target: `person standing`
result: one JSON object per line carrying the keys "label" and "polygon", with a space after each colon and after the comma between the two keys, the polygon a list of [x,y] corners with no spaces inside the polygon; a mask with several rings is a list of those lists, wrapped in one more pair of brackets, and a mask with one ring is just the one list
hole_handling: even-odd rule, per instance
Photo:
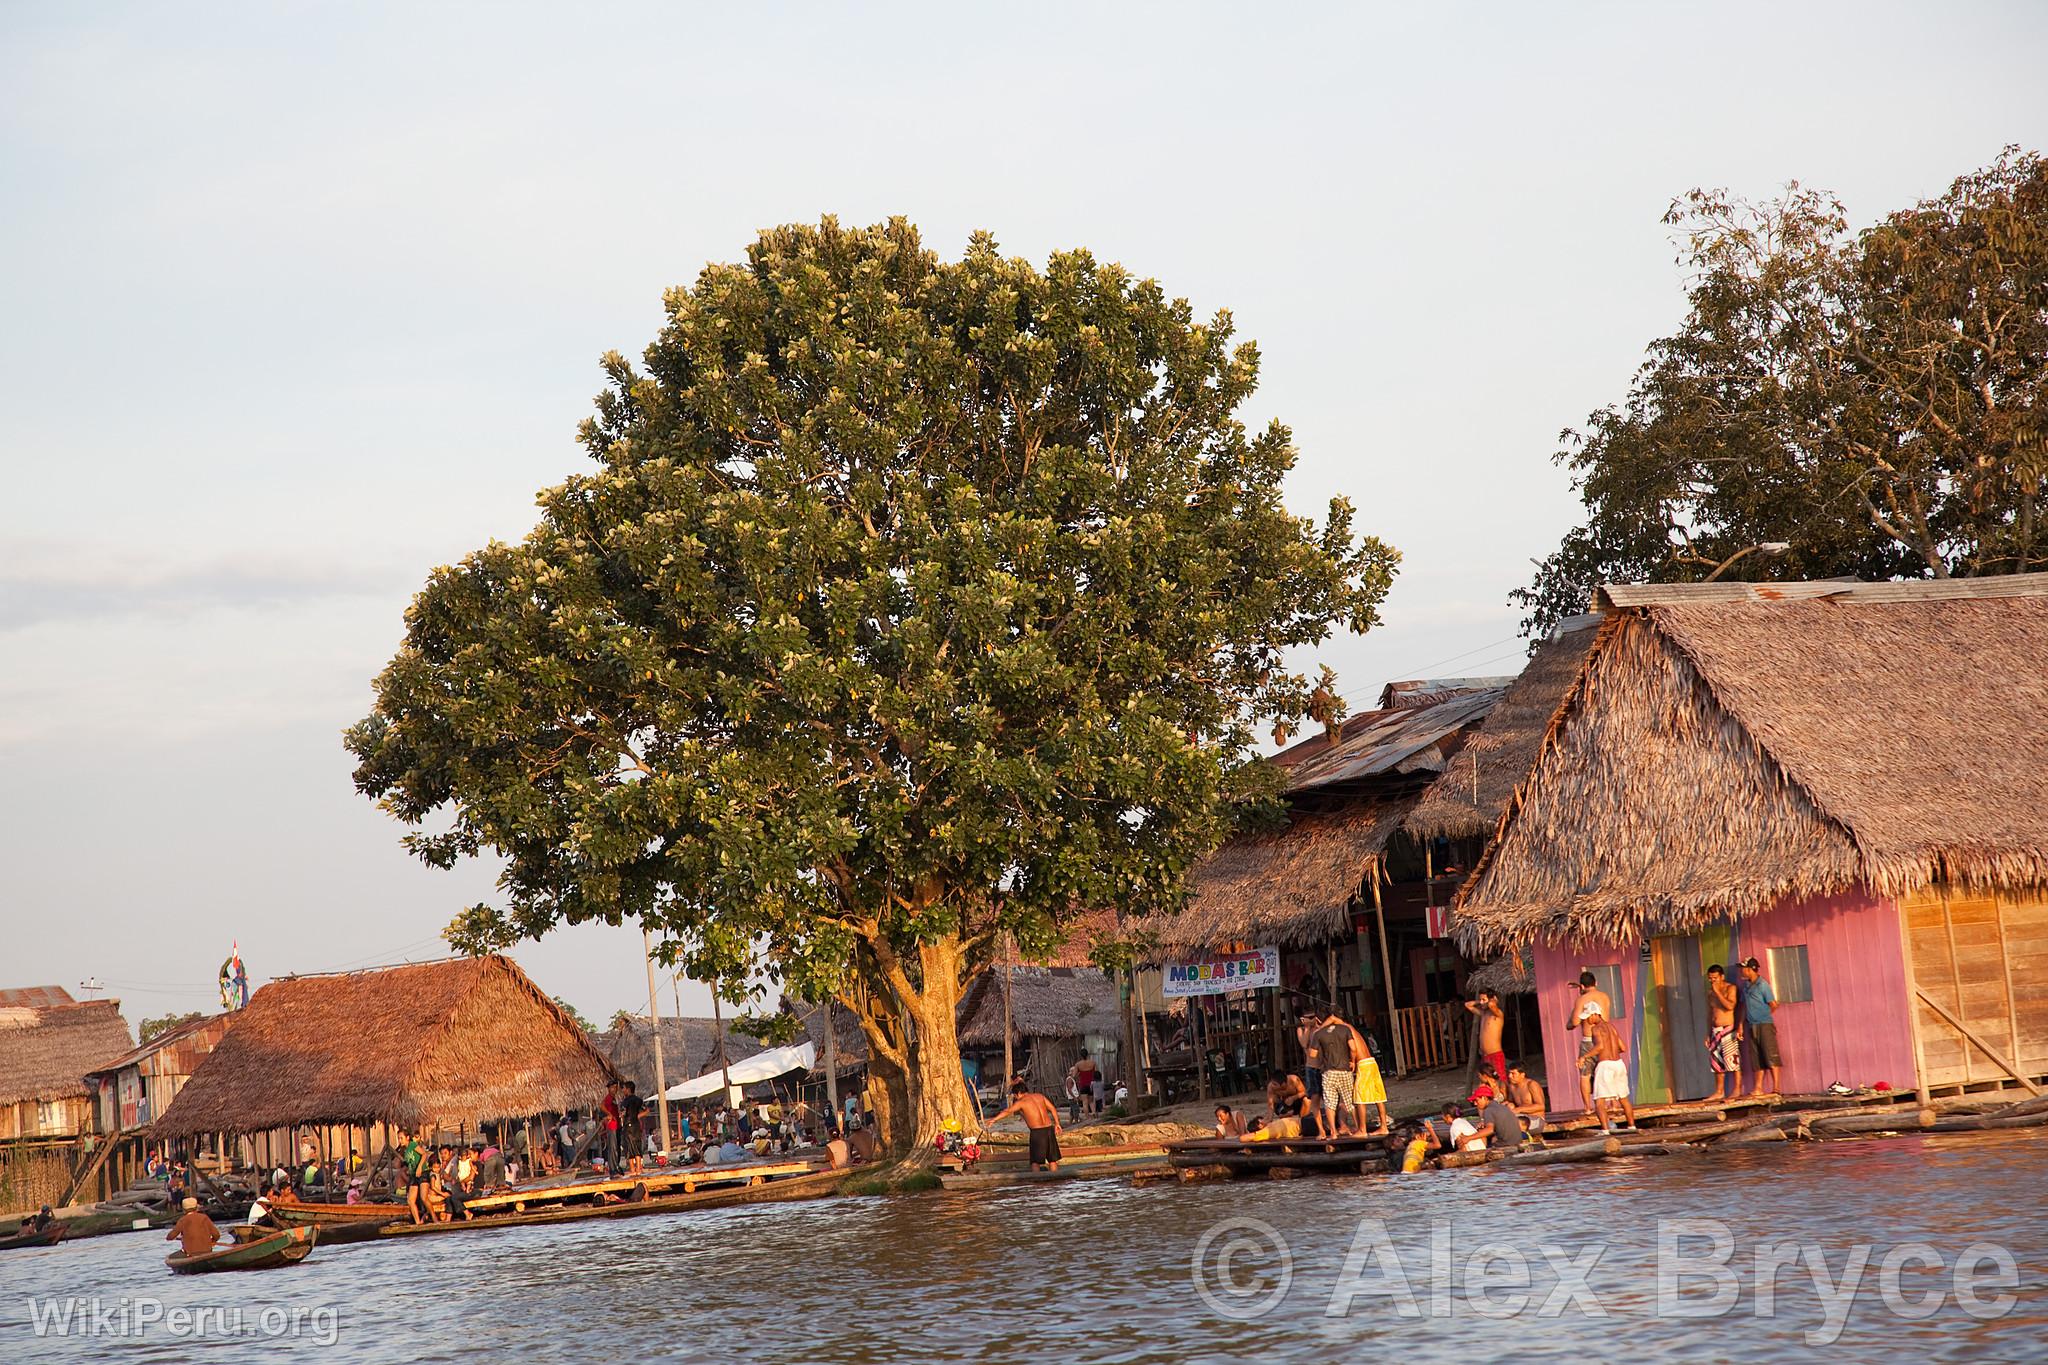
{"label": "person standing", "polygon": [[1325,1014],[1320,1027],[1312,1038],[1321,1071],[1323,1108],[1329,1119],[1323,1136],[1346,1136],[1355,1133],[1357,1125],[1354,1109],[1355,1084],[1354,1057],[1356,1050],[1362,1050],[1362,1041],[1354,1029],[1335,1012]]}
{"label": "person standing", "polygon": [[1709,991],[1710,1032],[1704,1040],[1715,1082],[1715,1090],[1706,1098],[1709,1103],[1737,1098],[1740,1091],[1740,1041],[1736,1016],[1738,994],[1735,985],[1727,980],[1724,967],[1717,963],[1707,969],[1706,979]]}
{"label": "person standing", "polygon": [[1577,995],[1567,1013],[1564,1027],[1579,1032],[1579,1079],[1584,1109],[1595,1110],[1592,1079],[1597,1063],[1589,1021],[1595,1017],[1611,1018],[1614,1011],[1613,1003],[1606,993],[1598,988],[1597,979],[1591,970],[1582,970],[1578,982]]}
{"label": "person standing", "polygon": [[1023,1118],[1029,1134],[1029,1157],[1031,1168],[1037,1170],[1057,1171],[1061,1155],[1058,1139],[1060,1127],[1057,1109],[1044,1095],[1031,1091],[1023,1078],[1019,1077],[1011,1082],[1012,1101],[988,1121],[989,1126],[1014,1113]]}
{"label": "person standing", "polygon": [[[1741,963],[1740,969],[1744,984],[1740,994],[1744,1030],[1749,1038],[1756,1073],[1750,1095],[1780,1094],[1780,1072],[1782,1058],[1774,1016],[1775,994],[1771,984],[1761,976],[1759,960],[1750,956]],[[1767,1077],[1770,1091],[1763,1089]]]}
{"label": "person standing", "polygon": [[[1604,1131],[1636,1131],[1626,1058],[1627,1044],[1606,1015],[1596,1015],[1588,1020],[1587,1028],[1592,1040],[1595,1066],[1592,1084],[1593,1102]],[[1618,1105],[1627,1120],[1624,1127],[1612,1122],[1613,1106]]]}
{"label": "person standing", "polygon": [[1491,1073],[1493,1082],[1498,1089],[1504,1091],[1507,1085],[1506,1062],[1503,1046],[1504,1013],[1496,992],[1482,988],[1473,999],[1465,1002],[1465,1009],[1479,1018],[1479,1051],[1483,1067]]}
{"label": "person standing", "polygon": [[1322,1108],[1322,1073],[1317,1050],[1316,1035],[1321,1026],[1322,1018],[1319,1010],[1311,1007],[1300,1014],[1296,1029],[1297,1041],[1303,1052],[1304,1064],[1302,1075],[1307,1097],[1307,1109],[1303,1116],[1305,1127],[1312,1126],[1316,1135],[1326,1135],[1328,1131]]}
{"label": "person standing", "polygon": [[608,1085],[601,1106],[603,1132],[602,1136],[607,1175],[616,1175],[620,1168],[619,1158],[621,1113],[617,1092],[619,1087],[616,1082]]}
{"label": "person standing", "polygon": [[[1353,1100],[1360,1128],[1366,1130],[1364,1135],[1385,1137],[1390,1131],[1390,1118],[1384,1081],[1378,1061],[1367,1038],[1355,1029],[1353,1048],[1355,1075]],[[1367,1127],[1367,1109],[1375,1110],[1376,1122]]]}

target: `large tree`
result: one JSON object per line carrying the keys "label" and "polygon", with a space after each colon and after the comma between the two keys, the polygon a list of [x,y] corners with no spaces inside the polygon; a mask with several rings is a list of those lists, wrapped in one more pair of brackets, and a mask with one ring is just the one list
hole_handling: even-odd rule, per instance
{"label": "large tree", "polygon": [[1624,404],[1597,411],[1556,457],[1571,468],[1588,515],[1516,597],[1536,629],[1579,610],[1600,581],[1686,581],[1708,577],[1936,577],[2048,569],[2048,162],[2010,147],[1992,166],[1957,180],[1947,192],[1853,234],[1837,200],[1794,185],[1784,198],[1753,205],[1719,192],[1692,191],[1669,211],[1691,278],[1688,315],[1678,332],[1653,344]]}
{"label": "large tree", "polygon": [[839,997],[860,1013],[887,1140],[921,1147],[947,1116],[972,1121],[953,1025],[960,992],[1004,932],[1043,947],[1084,907],[1169,905],[1257,771],[1244,761],[1264,724],[1299,722],[1315,689],[1286,659],[1339,627],[1368,630],[1394,575],[1395,552],[1352,531],[1350,506],[1334,501],[1321,525],[1288,514],[1280,490],[1295,454],[1284,426],[1249,433],[1237,414],[1255,387],[1259,358],[1223,314],[1199,322],[1186,302],[1082,251],[1054,254],[1042,272],[977,235],[960,261],[940,261],[905,221],[854,231],[829,220],[765,232],[740,263],[713,265],[666,297],[667,322],[637,368],[615,354],[583,442],[596,467],[541,494],[542,521],[520,545],[492,544],[433,575],[408,612],[404,646],[377,681],[375,713],[348,732],[360,789],[418,831],[407,842],[434,866],[488,851],[504,857],[503,904],[466,911],[450,935],[469,948],[507,944],[571,921],[644,922],[691,975],[731,986],[767,969],[801,998]]}

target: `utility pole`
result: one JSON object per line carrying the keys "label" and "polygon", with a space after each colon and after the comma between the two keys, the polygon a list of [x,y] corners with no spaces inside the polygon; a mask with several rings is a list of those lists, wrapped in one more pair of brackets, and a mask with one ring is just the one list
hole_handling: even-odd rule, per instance
{"label": "utility pole", "polygon": [[649,1020],[652,1031],[660,1138],[659,1150],[666,1151],[670,1149],[670,1128],[662,1034],[658,1011],[658,1003],[650,933],[643,923],[643,948],[646,967],[649,998]]}
{"label": "utility pole", "polygon": [[1014,1080],[1012,1032],[1012,959],[1014,951],[1014,939],[1005,934],[1005,955],[1003,971],[1004,1090],[1004,1095],[1008,1095]]}
{"label": "utility pole", "polygon": [[840,1121],[837,1075],[836,1023],[834,1011],[834,998],[828,995],[822,1005],[824,1025],[824,1053],[828,1107],[834,1122]]}
{"label": "utility pole", "polygon": [[725,1032],[723,1027],[721,1004],[715,980],[711,982],[717,1050],[725,1089],[724,1102],[728,1108],[734,1108],[731,1093],[730,1069],[726,1046]]}

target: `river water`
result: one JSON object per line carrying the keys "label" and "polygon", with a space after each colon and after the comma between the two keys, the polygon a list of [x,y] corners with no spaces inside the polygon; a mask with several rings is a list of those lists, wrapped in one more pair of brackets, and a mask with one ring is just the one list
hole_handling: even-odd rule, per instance
{"label": "river water", "polygon": [[[1136,1188],[1124,1180],[754,1207],[319,1249],[301,1266],[252,1274],[174,1277],[163,1268],[161,1234],[136,1233],[0,1255],[0,1361],[243,1361],[292,1338],[304,1358],[333,1361],[689,1359],[812,1365],[944,1361],[1325,1362],[1377,1358],[1423,1362],[1567,1359],[2037,1361],[2048,1357],[2048,1132],[2024,1132],[1773,1146],[1559,1167]],[[1760,1275],[1757,1257],[1782,1243],[1783,1268]],[[67,1310],[68,1337],[33,1317]],[[179,1325],[175,1309],[216,1315]]]}

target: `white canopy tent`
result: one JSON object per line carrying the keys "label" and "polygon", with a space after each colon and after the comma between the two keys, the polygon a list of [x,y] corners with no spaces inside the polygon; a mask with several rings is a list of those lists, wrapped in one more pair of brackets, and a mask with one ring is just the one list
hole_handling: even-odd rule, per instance
{"label": "white canopy tent", "polygon": [[718,1093],[723,1089],[728,1074],[736,1087],[776,1078],[791,1071],[810,1069],[814,1061],[815,1045],[809,1042],[771,1049],[743,1059],[722,1070],[716,1069],[669,1087],[665,1097],[672,1101],[693,1099]]}

